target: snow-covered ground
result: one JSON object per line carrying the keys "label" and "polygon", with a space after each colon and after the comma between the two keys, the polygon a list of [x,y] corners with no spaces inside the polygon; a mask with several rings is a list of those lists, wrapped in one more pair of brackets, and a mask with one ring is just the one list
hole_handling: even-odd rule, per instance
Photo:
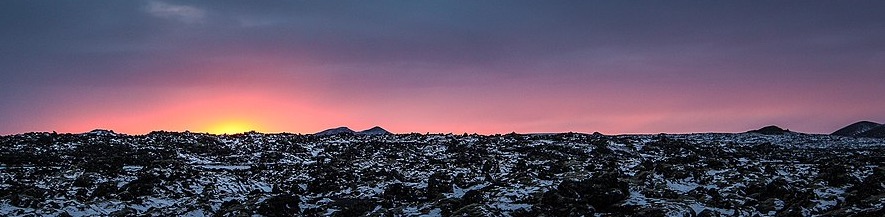
{"label": "snow-covered ground", "polygon": [[738,134],[628,135],[610,136],[581,134],[481,135],[420,134],[382,135],[334,135],[328,136],[252,133],[229,135],[163,132],[134,136],[108,132],[77,134],[32,133],[0,137],[0,216],[88,216],[105,215],[196,216],[265,215],[269,216],[318,215],[352,216],[367,215],[394,216],[562,216],[569,215],[602,216],[753,216],[814,216],[885,215],[885,140],[791,133],[782,135]]}

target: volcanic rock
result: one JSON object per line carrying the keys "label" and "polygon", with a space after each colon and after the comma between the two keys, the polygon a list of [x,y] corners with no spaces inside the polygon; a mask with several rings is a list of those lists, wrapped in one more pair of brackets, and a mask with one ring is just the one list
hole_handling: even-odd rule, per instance
{"label": "volcanic rock", "polygon": [[30,133],[0,137],[0,216],[104,216],[115,215],[174,216],[407,216],[804,216],[882,216],[885,196],[885,139],[790,133],[780,135],[711,133],[644,135],[534,134],[481,135],[427,134],[394,134],[383,136],[326,136],[256,133],[228,135],[216,135],[201,133],[156,132],[145,135],[117,135]]}

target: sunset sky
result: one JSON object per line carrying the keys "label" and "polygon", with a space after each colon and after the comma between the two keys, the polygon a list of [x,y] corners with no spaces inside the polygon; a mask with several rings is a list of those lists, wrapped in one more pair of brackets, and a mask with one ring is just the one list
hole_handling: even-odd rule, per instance
{"label": "sunset sky", "polygon": [[156,130],[211,132],[217,133],[245,131],[309,133],[343,125],[359,131],[377,125],[398,133],[414,132],[493,133],[572,132],[635,133],[738,132],[773,124],[799,132],[828,133],[858,120],[885,121],[885,1],[382,1],[42,1],[0,0],[0,135],[38,131],[83,132],[98,128],[137,135]]}

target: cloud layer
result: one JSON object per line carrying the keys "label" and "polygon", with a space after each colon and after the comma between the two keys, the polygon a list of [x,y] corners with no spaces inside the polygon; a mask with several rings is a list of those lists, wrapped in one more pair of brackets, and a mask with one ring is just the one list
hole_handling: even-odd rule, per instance
{"label": "cloud layer", "polygon": [[206,14],[207,13],[203,10],[195,7],[183,5],[176,5],[163,2],[159,1],[149,1],[145,11],[154,16],[161,18],[177,20],[186,23],[199,23],[204,21]]}
{"label": "cloud layer", "polygon": [[342,124],[364,129],[379,124],[394,131],[499,133],[567,131],[621,133],[739,131],[775,123],[794,130],[825,133],[862,118],[885,122],[885,103],[874,94],[885,91],[885,25],[884,4],[878,1],[828,2],[783,2],[749,1],[734,2],[470,1],[311,1],[280,2],[198,1],[127,1],[98,2],[0,1],[0,67],[0,114],[2,134],[32,131],[86,131],[93,128],[111,128],[134,134],[155,130],[199,130],[227,118],[249,121],[267,131],[312,132]]}

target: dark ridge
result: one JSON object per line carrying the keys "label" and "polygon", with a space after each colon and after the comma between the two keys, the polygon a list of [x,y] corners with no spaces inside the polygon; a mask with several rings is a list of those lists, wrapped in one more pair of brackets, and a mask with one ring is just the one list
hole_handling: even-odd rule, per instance
{"label": "dark ridge", "polygon": [[386,135],[393,134],[388,131],[378,126],[376,126],[369,129],[362,131],[356,133],[356,134],[361,135]]}
{"label": "dark ridge", "polygon": [[881,124],[869,121],[860,121],[847,126],[840,129],[830,134],[832,135],[845,136],[858,136],[877,127],[883,126]]}
{"label": "dark ridge", "polygon": [[885,125],[880,125],[872,129],[866,131],[857,135],[859,137],[881,138],[885,138]]}
{"label": "dark ridge", "polygon": [[353,134],[356,132],[346,127],[337,127],[339,128],[335,128],[324,130],[320,132],[314,134],[314,135],[323,136],[331,135],[346,134]]}
{"label": "dark ridge", "polygon": [[755,133],[767,135],[780,135],[785,134],[791,132],[791,131],[784,129],[781,128],[777,126],[771,125],[772,126],[768,126],[755,130],[747,131],[747,133]]}
{"label": "dark ridge", "polygon": [[120,135],[111,130],[103,129],[95,129],[93,130],[83,134],[90,135],[109,136],[115,136]]}

